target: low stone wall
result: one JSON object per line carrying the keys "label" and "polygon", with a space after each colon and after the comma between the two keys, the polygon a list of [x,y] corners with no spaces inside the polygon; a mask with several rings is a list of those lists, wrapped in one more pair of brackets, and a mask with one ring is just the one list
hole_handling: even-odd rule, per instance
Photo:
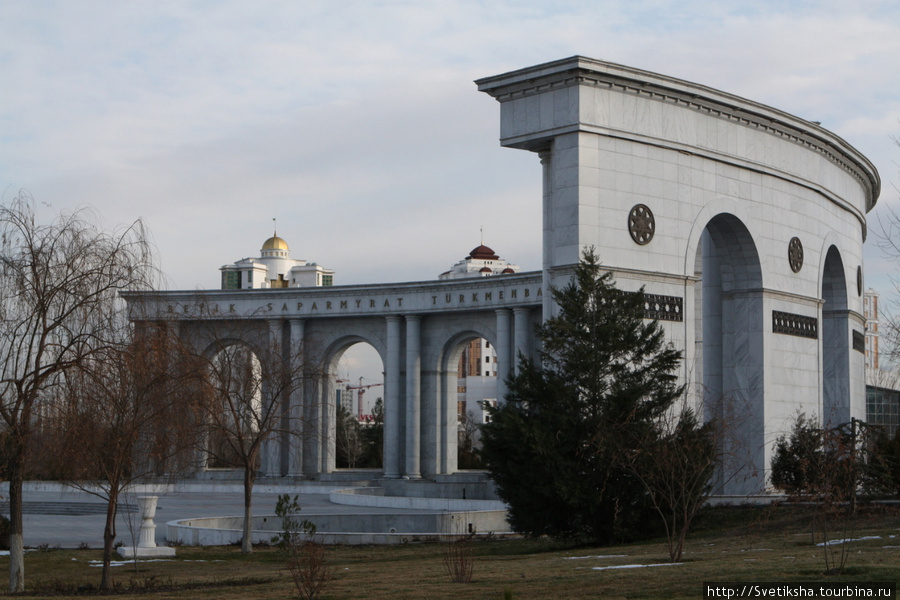
{"label": "low stone wall", "polygon": [[[403,514],[304,514],[300,516],[316,525],[315,540],[329,544],[391,544],[440,539],[441,535],[470,533],[479,536],[507,535],[511,533],[504,509],[466,512],[446,512]],[[242,537],[243,517],[235,516],[184,519],[168,522],[166,539],[177,544],[195,546],[229,545],[239,543]],[[253,543],[270,543],[281,527],[281,519],[272,515],[253,517]]]}
{"label": "low stone wall", "polygon": [[[385,508],[396,508],[422,510],[460,512],[483,511],[506,511],[506,505],[500,500],[473,500],[456,498],[390,495],[387,488],[345,488],[332,491],[329,495],[330,502],[343,505]],[[406,486],[402,491],[407,492],[418,486]]]}
{"label": "low stone wall", "polygon": [[470,473],[456,473],[452,475],[435,476],[433,480],[383,479],[379,481],[379,485],[384,488],[386,496],[399,496],[440,499],[486,500],[499,501],[494,483],[489,479],[486,473],[478,472]]}
{"label": "low stone wall", "polygon": [[[182,479],[174,482],[144,483],[136,483],[128,487],[128,493],[140,495],[163,495],[173,493],[200,493],[207,494],[226,493],[243,494],[243,482],[232,479],[214,479],[210,480],[190,479]],[[286,478],[259,478],[253,489],[254,494],[327,494],[342,487],[364,487],[375,483],[357,478],[349,480],[312,481]],[[57,481],[25,481],[22,489],[27,492],[37,492],[78,495],[84,491],[91,493],[103,491],[100,485],[82,484],[78,487]],[[0,482],[0,495],[8,495],[8,482]]]}

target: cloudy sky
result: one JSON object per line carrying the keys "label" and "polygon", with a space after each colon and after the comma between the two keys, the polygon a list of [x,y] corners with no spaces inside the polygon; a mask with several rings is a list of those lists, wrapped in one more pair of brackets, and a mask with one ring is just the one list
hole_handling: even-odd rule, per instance
{"label": "cloudy sky", "polygon": [[[94,206],[108,228],[142,218],[150,228],[171,289],[216,288],[220,265],[257,254],[277,218],[278,233],[289,242],[292,255],[335,269],[337,285],[433,279],[479,243],[483,226],[485,243],[527,271],[540,267],[540,165],[534,154],[499,147],[499,104],[476,90],[473,80],[579,53],[712,86],[822,123],[870,157],[884,182],[879,206],[869,217],[873,232],[888,208],[897,207],[900,115],[900,4],[894,0],[751,0],[473,1],[385,0],[201,1],[1,0],[0,13],[0,195],[7,202],[24,188],[48,211]],[[869,236],[866,283],[890,296],[889,272],[900,272],[900,264],[885,262]]]}

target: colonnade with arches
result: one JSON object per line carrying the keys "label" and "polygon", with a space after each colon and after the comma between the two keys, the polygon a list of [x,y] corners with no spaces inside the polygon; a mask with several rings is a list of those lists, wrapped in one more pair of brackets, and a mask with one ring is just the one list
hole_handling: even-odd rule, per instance
{"label": "colonnade with arches", "polygon": [[[353,318],[302,318],[182,319],[178,326],[179,335],[199,352],[211,354],[230,344],[241,344],[261,358],[263,375],[270,371],[263,358],[275,348],[287,354],[305,374],[302,382],[280,397],[282,421],[263,447],[260,475],[316,478],[335,471],[336,393],[337,366],[343,353],[357,342],[371,345],[382,360],[384,416],[383,477],[418,479],[457,472],[457,371],[460,357],[468,341],[484,337],[494,348],[497,359],[497,398],[505,396],[505,378],[516,369],[516,355],[531,356],[535,349],[534,332],[541,311],[538,304],[518,306],[427,314],[391,314]],[[522,279],[534,283],[534,275]]]}
{"label": "colonnade with arches", "polygon": [[541,271],[472,279],[310,289],[146,293],[130,295],[132,318],[175,321],[190,329],[199,317],[219,328],[231,322],[251,323],[272,340],[297,346],[322,370],[286,403],[285,419],[307,428],[298,447],[287,438],[271,441],[263,467],[264,473],[317,476],[333,471],[334,404],[331,383],[336,362],[349,345],[362,340],[372,345],[383,359],[385,378],[385,477],[432,477],[456,472],[455,366],[465,340],[481,336],[495,345],[498,361],[498,398],[503,398],[503,377],[514,371],[516,354],[536,355],[535,326],[556,314],[550,289],[565,285],[585,249],[594,248],[623,291],[646,290],[646,317],[660,320],[670,344],[684,352],[681,376],[689,392],[684,400],[706,417],[722,416],[734,431],[730,471],[721,473],[719,493],[756,494],[765,491],[773,445],[800,411],[826,424],[865,417],[863,283],[862,247],[867,235],[866,215],[878,200],[881,183],[873,164],[847,142],[820,125],[748,99],[676,78],[579,56],[479,79],[475,85],[500,103],[500,144],[534,153],[543,176],[543,188],[522,201],[522,209],[542,215]]}

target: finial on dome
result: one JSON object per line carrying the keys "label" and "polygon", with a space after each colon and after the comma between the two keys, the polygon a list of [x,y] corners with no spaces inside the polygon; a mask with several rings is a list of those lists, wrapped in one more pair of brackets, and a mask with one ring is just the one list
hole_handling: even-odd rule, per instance
{"label": "finial on dome", "polygon": [[265,252],[278,251],[283,251],[285,258],[289,249],[287,242],[277,236],[277,218],[272,218],[273,222],[273,236],[264,242],[262,249],[264,256],[272,256]]}

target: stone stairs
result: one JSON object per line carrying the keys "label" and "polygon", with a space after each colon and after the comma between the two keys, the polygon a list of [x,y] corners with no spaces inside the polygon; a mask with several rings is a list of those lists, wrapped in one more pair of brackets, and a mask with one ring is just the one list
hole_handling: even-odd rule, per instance
{"label": "stone stairs", "polygon": [[[107,504],[103,502],[63,502],[41,501],[25,501],[22,508],[23,514],[34,515],[86,516],[100,514],[105,515],[107,510]],[[137,505],[120,503],[118,508],[119,514],[138,512]],[[0,514],[9,516],[9,501],[1,501],[0,506]]]}

